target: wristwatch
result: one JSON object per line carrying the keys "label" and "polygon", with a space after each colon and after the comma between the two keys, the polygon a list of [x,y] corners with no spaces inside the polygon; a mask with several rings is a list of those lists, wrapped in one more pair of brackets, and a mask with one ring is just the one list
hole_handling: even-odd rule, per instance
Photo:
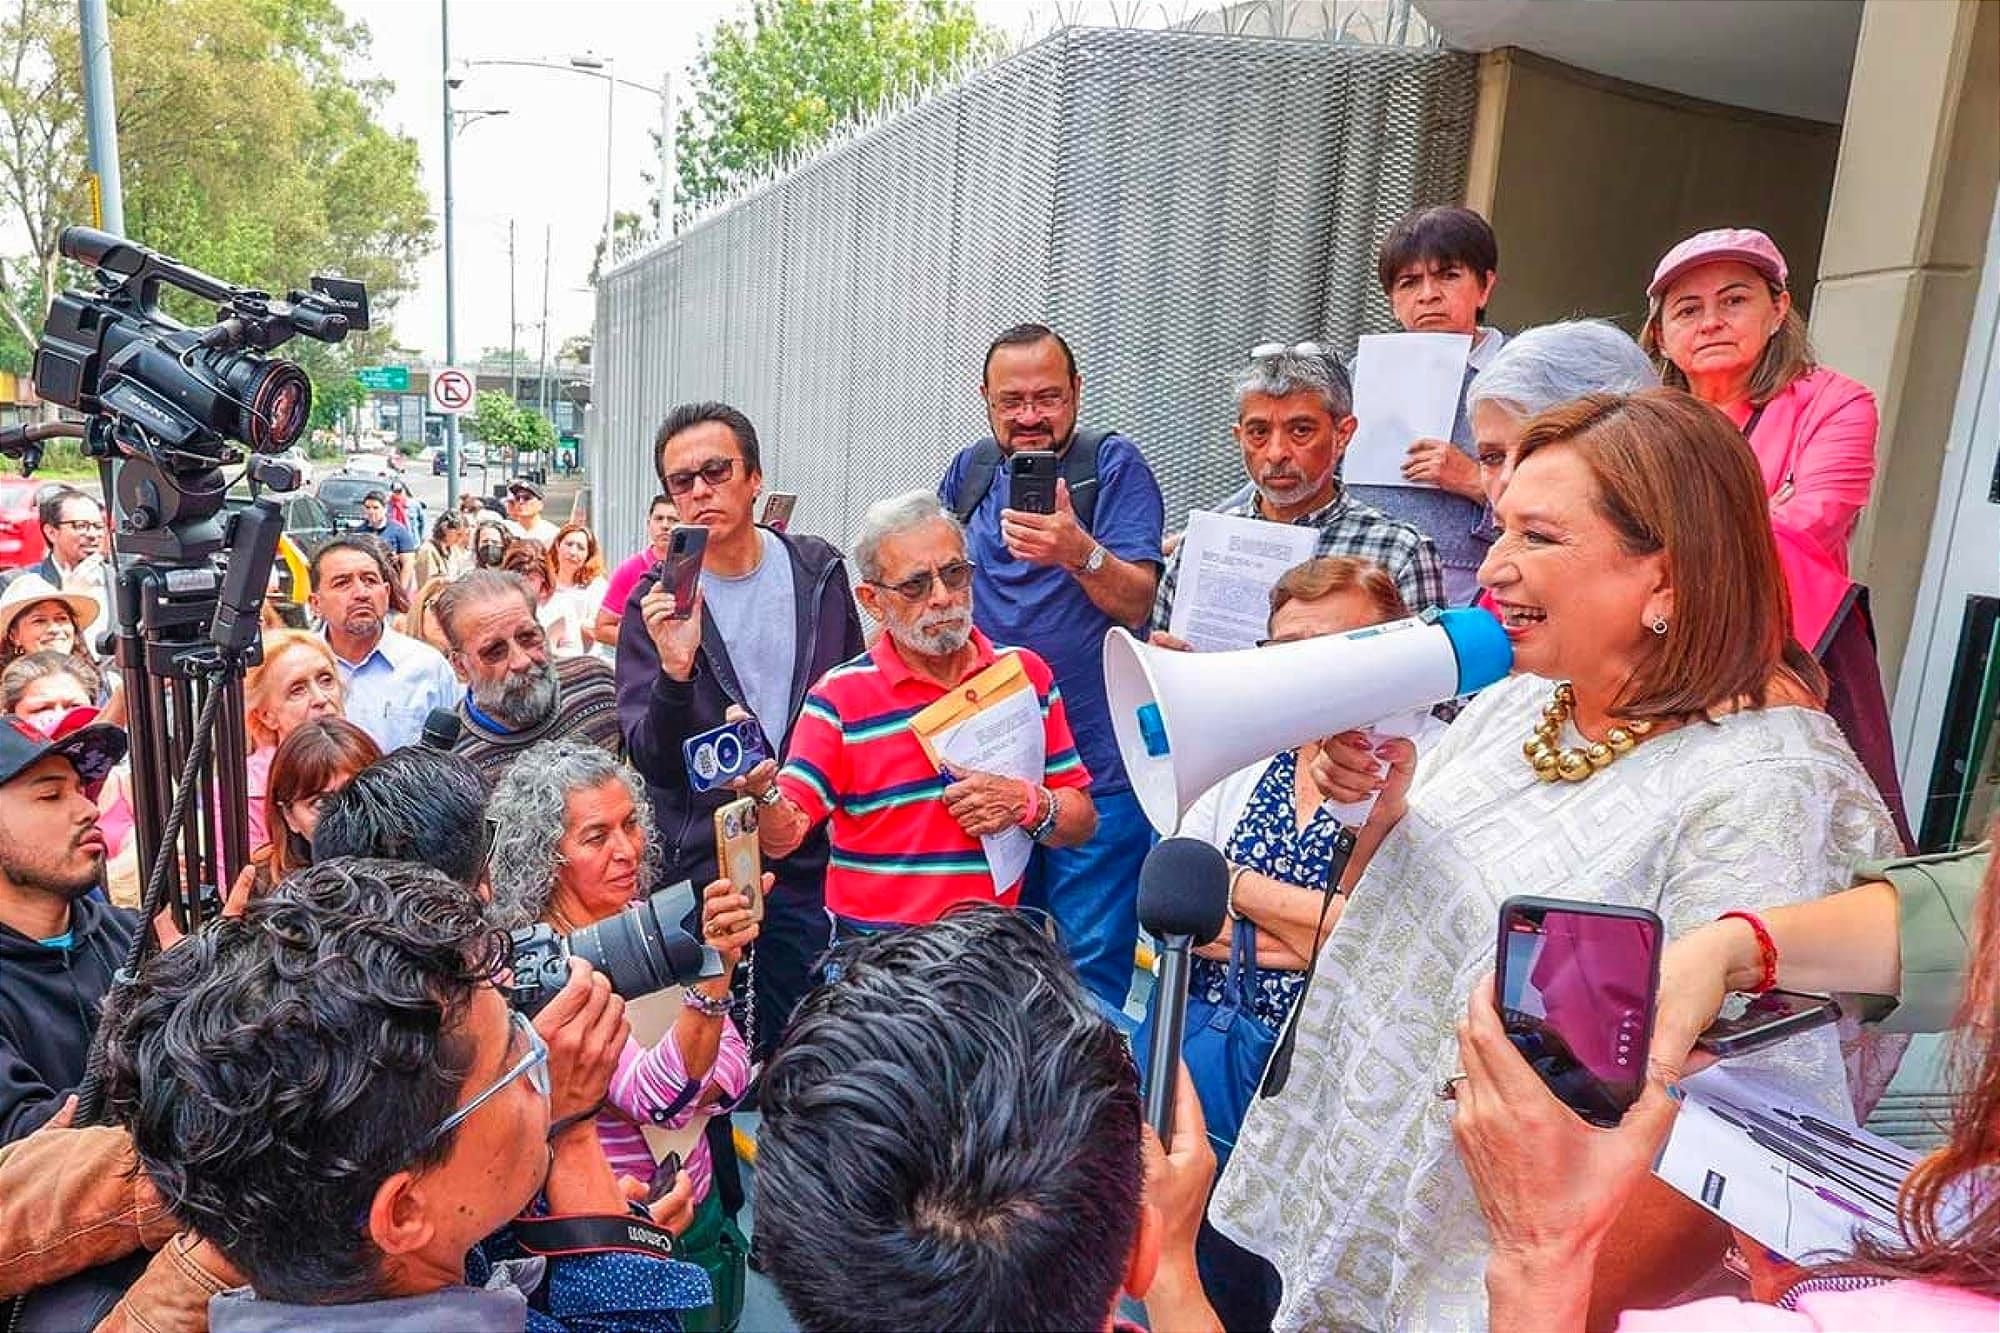
{"label": "wristwatch", "polygon": [[1102,543],[1097,543],[1093,547],[1082,566],[1080,572],[1085,575],[1094,575],[1102,569],[1108,557],[1108,552]]}

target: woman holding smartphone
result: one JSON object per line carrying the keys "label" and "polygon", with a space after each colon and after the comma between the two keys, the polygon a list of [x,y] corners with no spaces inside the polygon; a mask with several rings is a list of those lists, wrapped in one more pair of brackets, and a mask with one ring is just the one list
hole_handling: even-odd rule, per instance
{"label": "woman holding smartphone", "polygon": [[[1878,795],[1819,706],[1824,677],[1789,637],[1786,601],[1754,458],[1727,420],[1683,393],[1655,389],[1627,396],[1597,395],[1547,411],[1527,425],[1498,514],[1501,532],[1480,571],[1515,651],[1514,676],[1476,697],[1418,767],[1406,742],[1323,744],[1311,773],[1331,800],[1378,798],[1349,863],[1350,896],[1295,1020],[1299,1033],[1288,1083],[1276,1097],[1253,1102],[1210,1210],[1219,1231],[1272,1260],[1284,1282],[1275,1328],[1485,1326],[1488,1231],[1450,1144],[1449,1098],[1459,1085],[1455,1023],[1491,968],[1499,904],[1516,895],[1582,898],[1657,912],[1672,936],[1779,894],[1808,899],[1843,886],[1853,858],[1894,854],[1896,837]],[[1721,1255],[1725,1234],[1663,1186],[1638,1191],[1622,1214],[1599,1290],[1628,1303],[1670,1290]],[[1823,1029],[1751,1059],[1838,1114],[1874,1103],[1891,1070],[1857,1066],[1852,1090],[1833,1031]]]}
{"label": "woman holding smartphone", "polygon": [[[1771,1306],[1718,1297],[1668,1309],[1625,1311],[1616,1322],[1622,1333],[1688,1333],[1703,1329],[1988,1331],[2000,1326],[2000,1195],[1990,1185],[2000,1160],[2000,882],[1988,850],[1948,859],[1945,879],[1915,890],[1919,904],[1904,907],[1902,921],[1914,924],[1928,894],[1959,896],[1961,869],[1978,865],[1985,872],[1969,914],[1977,925],[1959,962],[1969,964],[1955,1007],[1960,1095],[1946,1145],[1919,1164],[1900,1193],[1903,1238],[1897,1244],[1864,1246],[1856,1255],[1790,1273]],[[1673,1122],[1676,1104],[1659,1078],[1616,1130],[1592,1129],[1553,1099],[1508,1043],[1487,996],[1475,990],[1459,1035],[1468,1083],[1454,1110],[1453,1136],[1496,1242],[1485,1275],[1495,1333],[1581,1333],[1593,1304],[1593,1263],[1622,1207],[1643,1184]],[[1665,967],[1701,993],[1769,967],[1784,984],[1901,991],[1911,974],[1898,966],[1898,906],[1908,890],[1891,877],[1818,903],[1774,910],[1762,918],[1775,959],[1707,927],[1669,948]],[[1918,955],[1940,976],[1950,959],[1949,932],[1918,923]],[[1692,1039],[1663,1012],[1654,1052],[1671,1071]],[[1599,1304],[1595,1327],[1618,1311]],[[1700,1019],[1700,1002],[1687,1006],[1690,1019]]]}

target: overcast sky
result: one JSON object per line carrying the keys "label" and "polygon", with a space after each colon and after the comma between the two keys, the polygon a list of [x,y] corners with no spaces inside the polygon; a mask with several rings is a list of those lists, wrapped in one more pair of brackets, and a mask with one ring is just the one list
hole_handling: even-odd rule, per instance
{"label": "overcast sky", "polygon": [[[606,86],[582,75],[507,67],[472,68],[453,98],[456,109],[505,109],[509,114],[468,125],[454,145],[458,350],[463,359],[507,343],[509,299],[508,224],[514,222],[516,319],[523,356],[535,357],[540,337],[545,229],[551,245],[548,288],[550,353],[570,334],[589,332],[594,300],[585,283],[604,215]],[[748,9],[745,0],[450,0],[453,61],[501,58],[566,62],[571,54],[612,55],[616,76],[655,88],[669,67],[680,75],[695,58],[701,38],[722,18]],[[345,12],[366,24],[373,39],[370,59],[353,76],[387,78],[394,86],[381,111],[385,124],[418,140],[435,217],[442,211],[440,16],[436,0],[339,0]],[[641,175],[657,162],[649,132],[661,123],[658,94],[622,87],[616,91],[612,193],[618,211],[639,211],[651,194]],[[398,306],[393,321],[400,342],[441,357],[444,349],[443,263],[441,242],[421,266],[418,289]],[[1014,36],[1079,8],[1074,0],[974,0],[982,17]]]}

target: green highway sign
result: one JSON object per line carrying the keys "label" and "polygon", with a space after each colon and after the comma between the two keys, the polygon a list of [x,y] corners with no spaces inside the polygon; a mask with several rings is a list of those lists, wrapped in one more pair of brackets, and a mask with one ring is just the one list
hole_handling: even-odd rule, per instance
{"label": "green highway sign", "polygon": [[410,387],[410,374],[407,367],[397,366],[359,368],[356,372],[356,378],[363,387],[372,391],[395,392],[408,392]]}

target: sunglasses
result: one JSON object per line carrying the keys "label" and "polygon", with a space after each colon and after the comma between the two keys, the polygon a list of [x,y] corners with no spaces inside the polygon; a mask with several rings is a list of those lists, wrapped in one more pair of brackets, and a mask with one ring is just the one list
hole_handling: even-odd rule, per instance
{"label": "sunglasses", "polygon": [[927,571],[893,584],[868,579],[870,585],[896,594],[909,601],[917,601],[930,595],[935,582],[941,582],[946,590],[954,593],[962,591],[969,585],[975,566],[967,560],[954,560],[932,571]]}
{"label": "sunglasses", "polygon": [[697,478],[713,489],[728,481],[734,472],[736,459],[711,459],[696,469],[667,473],[663,479],[669,495],[680,496],[691,492]]}
{"label": "sunglasses", "polygon": [[1311,340],[1289,345],[1276,341],[1268,341],[1259,344],[1250,349],[1249,355],[1252,360],[1274,358],[1288,355],[1296,357],[1326,357],[1330,353],[1320,344]]}

